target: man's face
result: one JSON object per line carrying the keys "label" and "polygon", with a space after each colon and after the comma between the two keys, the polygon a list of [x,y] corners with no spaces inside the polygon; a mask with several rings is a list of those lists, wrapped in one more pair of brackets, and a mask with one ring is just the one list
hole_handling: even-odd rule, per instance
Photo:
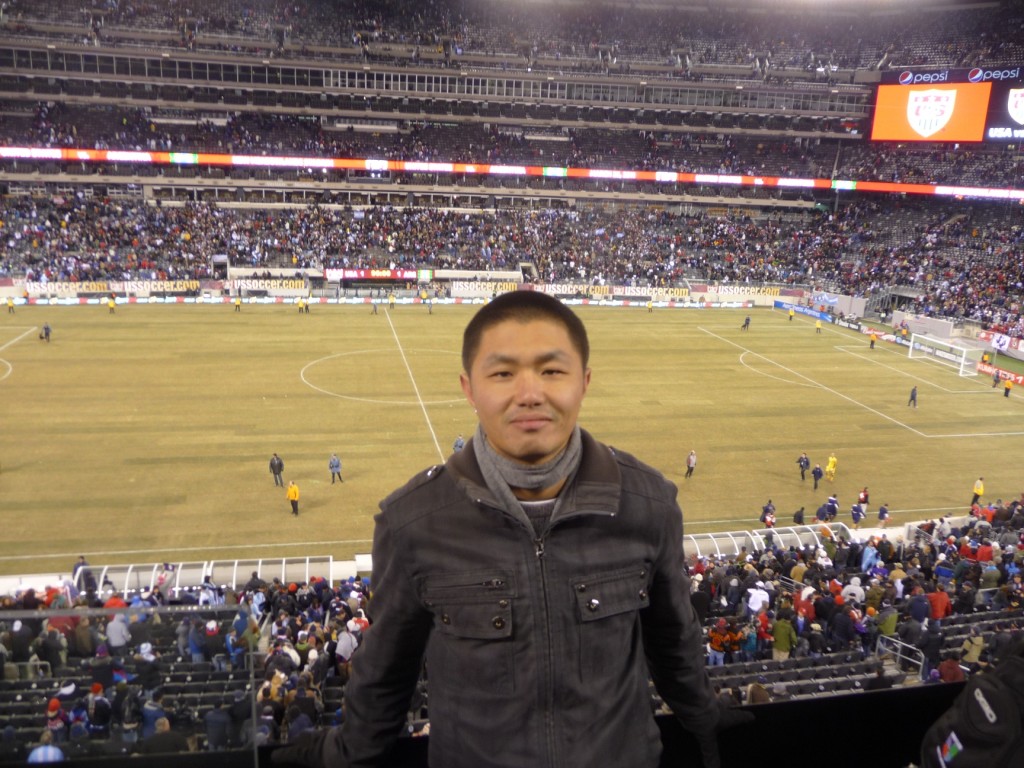
{"label": "man's face", "polygon": [[469,402],[475,408],[490,445],[503,457],[523,464],[536,465],[550,460],[562,450],[569,440],[590,380],[590,370],[586,369],[564,326],[554,321],[539,319],[526,322],[506,321],[491,327],[484,332],[470,370],[460,375],[460,383]]}

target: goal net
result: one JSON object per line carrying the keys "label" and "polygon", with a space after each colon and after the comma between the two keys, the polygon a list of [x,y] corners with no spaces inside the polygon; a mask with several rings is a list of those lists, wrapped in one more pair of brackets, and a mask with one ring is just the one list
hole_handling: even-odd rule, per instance
{"label": "goal net", "polygon": [[957,370],[959,376],[975,376],[979,374],[977,368],[985,349],[977,348],[961,346],[948,341],[914,333],[911,336],[908,353],[909,358],[925,358]]}

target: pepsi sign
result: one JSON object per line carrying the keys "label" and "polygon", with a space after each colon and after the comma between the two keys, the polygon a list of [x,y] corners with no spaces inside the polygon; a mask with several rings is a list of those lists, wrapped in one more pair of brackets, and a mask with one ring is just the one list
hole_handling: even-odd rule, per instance
{"label": "pepsi sign", "polygon": [[927,84],[981,83],[988,82],[1011,82],[1022,81],[1022,64],[1013,67],[999,68],[946,69],[942,70],[910,69],[885,71],[881,73],[881,84],[897,84],[905,86]]}
{"label": "pepsi sign", "polygon": [[949,78],[949,72],[947,71],[932,73],[917,73],[909,71],[905,71],[899,74],[898,82],[902,85],[907,85],[927,83],[935,83],[948,82]]}
{"label": "pepsi sign", "polygon": [[1012,69],[998,70],[984,70],[980,68],[974,68],[970,70],[967,76],[968,82],[975,83],[991,80],[1020,80],[1020,67]]}

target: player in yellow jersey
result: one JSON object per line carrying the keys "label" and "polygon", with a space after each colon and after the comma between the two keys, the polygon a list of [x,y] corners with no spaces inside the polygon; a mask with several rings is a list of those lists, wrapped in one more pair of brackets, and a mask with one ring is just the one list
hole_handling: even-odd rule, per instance
{"label": "player in yellow jersey", "polygon": [[834,481],[836,473],[838,460],[833,451],[829,457],[826,465],[825,472],[826,477],[830,482]]}

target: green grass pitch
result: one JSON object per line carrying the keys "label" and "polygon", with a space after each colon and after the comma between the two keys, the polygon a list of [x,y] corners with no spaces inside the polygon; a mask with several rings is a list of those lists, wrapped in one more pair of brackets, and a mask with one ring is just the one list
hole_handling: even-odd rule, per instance
{"label": "green grass pitch", "polygon": [[[458,387],[460,335],[475,306],[401,306],[374,316],[363,306],[315,306],[304,316],[291,305],[247,305],[237,314],[230,305],[128,305],[109,315],[105,306],[22,307],[0,320],[0,504],[3,510],[0,574],[66,571],[80,553],[95,563],[185,561],[318,555],[346,558],[369,549],[377,501],[415,473],[445,458],[457,433],[472,434],[476,422]],[[870,486],[871,511],[888,501],[897,523],[966,510],[975,478],[984,475],[988,498],[1014,498],[1024,491],[1018,468],[1024,437],[1024,391],[1005,399],[986,377],[959,378],[952,369],[907,357],[904,350],[880,342],[872,352],[865,337],[833,327],[815,335],[812,321],[766,310],[754,311],[751,331],[739,331],[745,311],[660,310],[578,307],[591,335],[593,379],[581,416],[581,423],[606,443],[638,455],[678,484],[688,533],[755,528],[761,505],[772,497],[783,525],[798,506],[806,506],[809,518],[831,490],[837,492],[844,520],[859,488]],[[803,449],[822,466],[833,449],[839,458],[837,480],[816,491],[800,479],[795,459]],[[300,516],[295,519],[267,467],[275,450],[301,489]],[[333,451],[343,459],[345,484],[331,487],[327,461]],[[691,448],[699,453],[696,473],[684,481],[684,459]],[[50,345],[37,338],[44,321],[54,328]],[[917,384],[919,409],[907,408],[908,393]]]}

